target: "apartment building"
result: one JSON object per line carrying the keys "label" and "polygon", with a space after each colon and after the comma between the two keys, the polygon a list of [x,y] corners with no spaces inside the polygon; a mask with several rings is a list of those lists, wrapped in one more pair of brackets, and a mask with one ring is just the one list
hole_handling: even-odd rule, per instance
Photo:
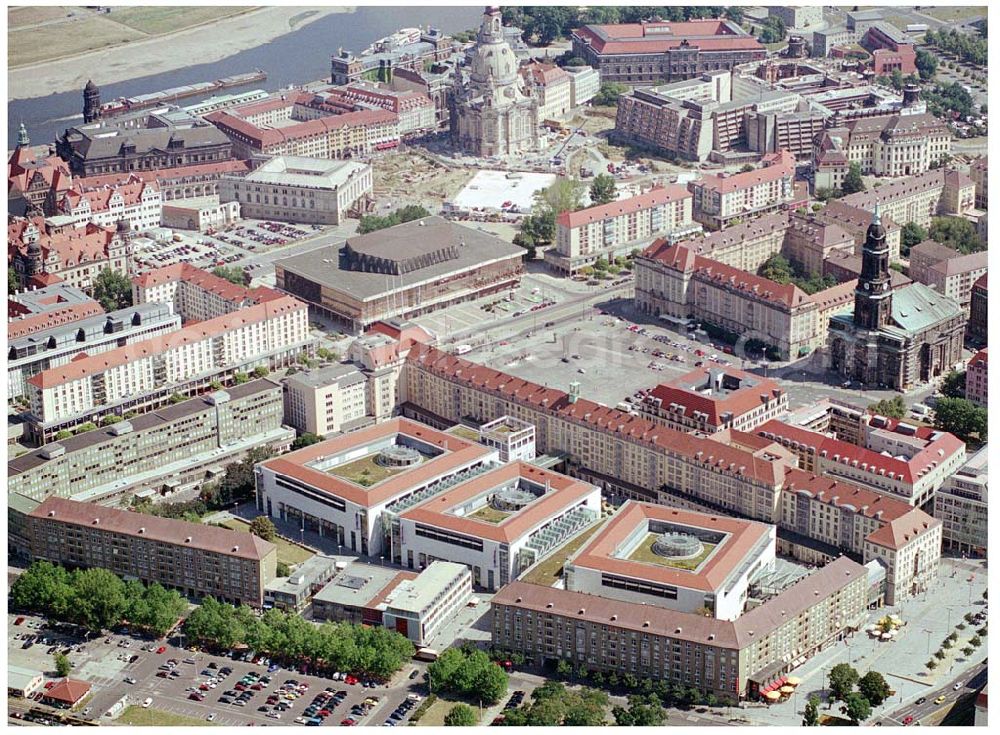
{"label": "apartment building", "polygon": [[61,366],[50,368],[28,379],[27,386],[30,402],[29,431],[44,443],[57,433],[110,413],[121,414],[127,411],[142,411],[166,403],[174,394],[189,395],[202,391],[214,381],[231,379],[238,373],[249,373],[259,366],[271,369],[289,364],[313,343],[308,324],[308,306],[290,296],[279,296],[230,314],[187,325],[172,333],[137,342],[97,355],[88,355]]}
{"label": "apartment building", "polygon": [[102,227],[113,228],[122,220],[127,221],[133,231],[143,232],[160,225],[162,202],[156,181],[148,183],[136,176],[130,176],[126,182],[94,189],[81,185],[79,179],[74,187],[64,193],[58,203],[58,213],[71,218],[76,223],[92,222]]}
{"label": "apartment building", "polygon": [[137,579],[147,584],[158,583],[193,598],[210,597],[237,605],[262,606],[264,587],[275,575],[278,547],[249,533],[77,502],[63,498],[49,497],[29,514],[32,559],[78,568],[103,568],[125,578]]}
{"label": "apartment building", "polygon": [[835,222],[826,222],[808,213],[793,212],[788,216],[789,225],[783,245],[782,253],[803,272],[813,274],[822,274],[824,270],[824,263],[832,257],[839,254],[854,254],[856,250],[856,243],[852,234]]}
{"label": "apartment building", "polygon": [[506,585],[582,530],[601,518],[600,488],[518,460],[477,474],[435,494],[396,503],[387,508],[383,517],[388,539],[387,557],[409,569],[423,569],[433,561],[441,560],[465,564],[472,570],[472,586],[494,592]]}
{"label": "apartment building", "polygon": [[26,394],[26,381],[44,370],[66,364],[82,353],[90,355],[107,352],[120,346],[174,332],[180,328],[181,319],[165,304],[140,304],[130,308],[61,323],[48,312],[42,313],[46,320],[52,320],[53,326],[48,329],[38,330],[24,336],[8,335],[8,400],[18,398]]}
{"label": "apartment building", "polygon": [[900,498],[915,507],[925,506],[948,476],[958,469],[965,461],[965,445],[954,435],[927,427],[917,427],[898,420],[866,415],[862,444],[854,444],[797,426],[773,420],[758,427],[754,432],[787,448],[798,457],[800,467],[807,471],[863,485],[881,493]]}
{"label": "apartment building", "polygon": [[944,548],[953,552],[974,557],[986,557],[988,544],[988,448],[984,446],[969,458],[967,462],[940,487],[935,495],[933,516],[941,522]]}
{"label": "apartment building", "polygon": [[976,208],[985,210],[988,209],[988,156],[980,156],[971,163],[969,176],[976,186],[975,204]]}
{"label": "apartment building", "polygon": [[662,680],[679,686],[692,687],[728,702],[755,699],[793,669],[827,647],[834,645],[863,624],[867,602],[867,569],[845,557],[841,557],[799,581],[736,620],[719,620],[692,613],[661,609],[590,594],[518,582],[509,585],[492,598],[492,643],[495,648],[520,652],[534,662],[565,661],[577,668]]}
{"label": "apartment building", "polygon": [[[828,201],[822,209],[807,215],[810,220],[829,225],[836,225],[850,234],[854,239],[856,247],[855,253],[860,254],[867,237],[867,230],[871,223],[876,200],[855,200],[857,204],[844,203],[848,199],[852,199],[858,195],[852,195],[841,199]],[[884,208],[881,212],[881,221],[886,233],[886,243],[889,253],[890,262],[900,261],[900,252],[902,227],[894,217],[887,215]],[[881,186],[880,190],[891,187],[892,183]],[[868,205],[872,209],[864,209]]]}
{"label": "apartment building", "polygon": [[695,254],[749,273],[755,273],[765,261],[774,255],[784,251],[789,228],[789,212],[782,211],[766,215],[735,225],[731,225],[724,230],[704,233],[704,236],[696,236],[685,241],[684,245],[692,250]]}
{"label": "apartment building", "polygon": [[409,350],[416,344],[429,342],[433,339],[428,332],[413,322],[392,319],[375,323],[368,332],[351,343],[348,349],[347,359],[361,370],[369,384],[366,389],[367,412],[377,422],[392,416],[397,405],[398,385],[402,368]]}
{"label": "apartment building", "polygon": [[205,321],[233,313],[278,296],[277,292],[267,288],[250,289],[233,283],[214,274],[186,263],[178,263],[148,271],[134,278],[132,285],[133,304],[160,303],[166,304],[187,323]]}
{"label": "apartment building", "polygon": [[104,314],[103,307],[82,290],[68,285],[60,280],[49,285],[8,293],[8,321],[7,334],[8,340],[13,340],[53,328],[63,326],[84,319]]}
{"label": "apartment building", "polygon": [[524,80],[527,87],[533,90],[538,100],[538,123],[548,120],[565,121],[570,115],[573,107],[570,75],[561,67],[536,61],[532,61],[519,68],[519,72]]}
{"label": "apartment building", "polygon": [[59,281],[89,293],[97,276],[106,268],[122,275],[132,275],[132,233],[124,221],[113,228],[89,223],[79,227],[71,223],[63,223],[41,217],[11,217],[8,221],[8,243],[9,263],[20,280],[22,287],[47,285]]}
{"label": "apartment building", "polygon": [[400,139],[398,114],[382,109],[362,109],[347,111],[311,94],[303,93],[280,102],[282,106],[270,105],[265,111],[257,110],[255,105],[210,113],[205,118],[218,128],[231,143],[236,157],[247,159],[257,155],[305,157],[327,159],[340,159],[370,154],[378,150],[395,147]]}
{"label": "apartment building", "polygon": [[220,180],[219,197],[222,202],[238,202],[244,217],[304,223],[337,225],[360,203],[371,196],[373,184],[371,165],[350,161],[332,161],[294,156],[278,156],[268,161],[246,176],[225,176]]}
{"label": "apartment building", "polygon": [[779,284],[696,254],[686,243],[671,245],[666,240],[657,240],[635,260],[635,305],[643,313],[655,315],[665,314],[677,318],[694,318],[773,346],[786,360],[804,354],[817,343],[815,304],[794,284]]}
{"label": "apartment building", "polygon": [[336,104],[342,101],[347,109],[382,109],[398,115],[398,131],[401,138],[434,130],[436,126],[436,113],[434,101],[426,94],[412,90],[397,90],[385,85],[359,80],[342,87],[334,88],[318,93],[327,104]]}
{"label": "apartment building", "polygon": [[577,67],[564,67],[563,69],[570,77],[570,106],[574,108],[581,106],[592,100],[599,93],[600,83],[600,75],[597,70],[589,66],[581,66]]}
{"label": "apartment building", "polygon": [[458,480],[485,471],[496,459],[496,451],[461,438],[406,419],[397,418],[333,438],[257,465],[257,507],[262,513],[285,520],[293,520],[304,528],[332,538],[345,549],[367,556],[386,556],[390,547],[389,529],[382,516],[397,503],[416,500],[440,492]]}
{"label": "apartment building", "polygon": [[784,414],[788,409],[788,394],[774,381],[731,367],[699,367],[682,376],[667,383],[661,383],[649,392],[637,406],[640,414],[654,422],[684,432],[716,433],[728,429],[747,432],[759,425]]}
{"label": "apartment building", "polygon": [[545,252],[546,264],[567,275],[575,274],[580,268],[593,264],[599,256],[612,259],[658,236],[680,236],[692,232],[692,195],[683,185],[671,184],[654,188],[644,194],[558,215],[556,219],[556,247]]}
{"label": "apartment building", "polygon": [[38,501],[52,495],[105,504],[119,503],[138,493],[168,496],[195,488],[222,475],[226,466],[256,447],[268,446],[279,452],[289,448],[296,432],[284,426],[281,387],[267,379],[252,381],[135,416],[107,425],[53,442],[8,461],[8,497],[23,496]]}
{"label": "apartment building", "polygon": [[735,620],[743,613],[749,599],[752,580],[775,570],[775,528],[769,525],[628,500],[565,564],[566,589],[666,609],[700,614],[720,620]]}
{"label": "apartment building", "polygon": [[652,21],[632,24],[585,25],[571,32],[573,55],[582,58],[589,65],[598,70],[602,82],[618,82],[632,85],[651,84],[664,80],[670,82],[687,79],[709,72],[723,70],[730,71],[737,65],[766,58],[766,49],[736,23],[722,19],[701,19],[685,22]]}
{"label": "apartment building", "polygon": [[922,283],[955,300],[968,313],[970,309],[973,285],[982,276],[986,274],[988,263],[988,254],[985,250],[964,255],[953,249],[931,240],[927,240],[911,248],[909,275],[915,281]]}
{"label": "apartment building", "polygon": [[886,214],[895,222],[903,224],[914,221],[923,227],[929,227],[934,216],[943,215],[961,215],[972,209],[975,203],[975,183],[966,175],[957,170],[940,168],[896,181],[888,182],[877,189],[842,197],[841,203],[871,212],[878,202],[884,220]]}
{"label": "apartment building", "polygon": [[987,348],[982,348],[968,361],[966,373],[965,397],[976,405],[984,408],[988,408],[988,359]]}
{"label": "apartment building", "polygon": [[349,364],[337,364],[325,368],[304,371],[288,377],[283,381],[284,389],[285,413],[287,423],[301,432],[307,432],[323,436],[329,434],[352,431],[374,421],[368,413],[367,378],[356,366]]}
{"label": "apartment building", "polygon": [[688,186],[694,197],[694,218],[708,228],[714,230],[724,229],[734,220],[742,221],[750,217],[776,211],[795,199],[793,187],[795,172],[795,159],[790,153],[783,151],[776,154],[764,155],[762,168],[742,173],[708,176],[692,181]]}
{"label": "apartment building", "polygon": [[969,319],[967,327],[967,334],[969,338],[984,345],[987,340],[988,308],[988,277],[985,273],[974,283],[971,289]]}
{"label": "apartment building", "polygon": [[798,160],[811,158],[814,138],[824,130],[826,117],[823,113],[816,111],[787,110],[771,111],[762,109],[762,105],[754,104],[753,109],[745,111],[745,134],[748,146],[751,150],[762,153],[776,153],[783,150],[789,152]]}

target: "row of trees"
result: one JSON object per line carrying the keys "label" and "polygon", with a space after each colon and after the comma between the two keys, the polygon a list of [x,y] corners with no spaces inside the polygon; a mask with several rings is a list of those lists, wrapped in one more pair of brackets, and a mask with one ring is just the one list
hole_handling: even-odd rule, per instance
{"label": "row of trees", "polygon": [[365,215],[361,217],[357,234],[365,234],[397,225],[432,215],[424,206],[411,204],[396,210],[388,215]]}
{"label": "row of trees", "polygon": [[[942,642],[938,649],[930,660],[925,664],[928,669],[933,670],[939,665],[938,662],[943,660],[947,656],[947,651],[955,647],[959,636],[957,632],[952,631]],[[967,658],[971,656],[983,643],[981,636],[987,635],[987,629],[985,626],[976,632],[977,634],[971,637],[967,645],[962,648],[962,654]],[[969,623],[973,622],[973,617],[971,613],[966,613],[965,620]],[[956,626],[960,629],[965,629],[966,624],[961,622]]]}
{"label": "row of trees", "polygon": [[[607,711],[610,701],[607,693],[596,689],[585,687],[579,690],[568,690],[562,682],[549,680],[532,692],[532,702],[507,711],[503,722],[505,726],[602,726],[607,724]],[[646,724],[662,724],[665,714],[659,722],[650,722]],[[628,717],[627,712],[624,708],[616,707],[616,711],[621,709],[626,713],[622,717]]]}
{"label": "row of trees", "polygon": [[428,674],[431,691],[438,693],[448,693],[474,701],[480,701],[484,704],[496,704],[507,690],[508,674],[484,652],[474,648],[467,646],[461,648],[453,647],[444,651],[437,660],[428,666]]}
{"label": "row of trees", "polygon": [[956,29],[943,29],[938,31],[928,30],[923,38],[927,45],[933,46],[956,56],[961,60],[972,65],[984,67],[987,65],[987,41],[985,37],[979,38],[961,32]]}
{"label": "row of trees", "polygon": [[[871,716],[872,707],[881,705],[890,696],[891,690],[884,677],[878,672],[870,671],[862,677],[850,664],[842,663],[833,667],[829,676],[831,703],[838,701],[842,702],[841,712],[856,726]],[[803,726],[815,726],[819,724],[819,699],[814,695],[808,699],[804,712]]]}
{"label": "row of trees", "polygon": [[969,221],[961,217],[947,216],[933,218],[928,234],[929,238],[956,250],[963,254],[969,254],[986,250],[986,245],[977,233],[974,225]]}
{"label": "row of trees", "polygon": [[952,118],[956,113],[959,118],[965,118],[973,114],[975,105],[972,95],[957,82],[943,84],[937,83],[933,87],[922,92],[922,98],[925,102],[930,113],[940,118]]}
{"label": "row of trees", "polygon": [[988,420],[987,409],[979,406],[964,398],[950,398],[946,397],[938,399],[935,408],[935,415],[934,426],[940,430],[950,432],[966,442],[973,438],[977,438],[981,443],[986,443],[988,439]]}
{"label": "row of trees", "polygon": [[385,681],[415,654],[414,647],[408,639],[395,631],[383,627],[327,622],[319,626],[304,620],[300,615],[276,609],[267,610],[260,618],[247,606],[235,607],[208,597],[186,620],[183,631],[194,641],[215,650],[228,650],[241,643],[275,658],[289,662],[307,662],[313,667],[320,665],[327,670],[350,671]]}
{"label": "row of trees", "polygon": [[163,635],[173,626],[185,611],[187,603],[176,590],[168,590],[156,583],[147,586],[136,580],[125,581],[108,570],[98,568],[72,571],[45,561],[39,561],[32,564],[12,585],[10,593],[11,604],[15,609],[28,610],[59,620],[81,625],[94,632],[99,632],[125,622],[134,628],[144,630],[157,635]]}

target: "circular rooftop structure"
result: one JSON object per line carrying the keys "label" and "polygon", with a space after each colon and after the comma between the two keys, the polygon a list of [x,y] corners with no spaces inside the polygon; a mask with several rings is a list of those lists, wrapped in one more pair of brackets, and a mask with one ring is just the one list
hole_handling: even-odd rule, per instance
{"label": "circular rooftop structure", "polygon": [[422,456],[419,451],[410,447],[398,445],[393,445],[382,450],[375,459],[376,463],[382,466],[392,468],[402,468],[414,466],[418,464],[422,461]]}
{"label": "circular rooftop structure", "polygon": [[530,492],[517,487],[507,487],[499,490],[493,495],[490,501],[490,506],[499,511],[512,512],[518,511],[533,501],[536,496]]}
{"label": "circular rooftop structure", "polygon": [[651,546],[651,550],[659,556],[670,559],[687,559],[694,558],[701,554],[704,548],[702,541],[692,534],[673,532],[668,532],[660,535]]}

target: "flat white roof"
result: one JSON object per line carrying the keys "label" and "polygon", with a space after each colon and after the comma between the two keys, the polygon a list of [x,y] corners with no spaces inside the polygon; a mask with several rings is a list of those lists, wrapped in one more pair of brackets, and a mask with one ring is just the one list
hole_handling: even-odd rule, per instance
{"label": "flat white roof", "polygon": [[318,188],[336,188],[344,183],[357,172],[366,168],[367,164],[344,160],[334,160],[295,156],[277,156],[262,165],[246,177],[246,181],[293,186],[304,186]]}
{"label": "flat white roof", "polygon": [[[495,170],[480,170],[451,202],[454,207],[464,210],[475,208],[489,208],[500,210],[505,202],[509,201],[522,212],[529,212],[533,204],[535,192],[551,186],[558,177],[554,174],[527,172],[510,172]],[[517,178],[508,178],[510,174]]]}
{"label": "flat white roof", "polygon": [[414,580],[406,580],[400,583],[389,595],[386,600],[386,606],[389,611],[393,609],[419,614],[428,608],[442,591],[452,585],[461,575],[470,573],[469,567],[463,564],[443,561],[434,561]]}

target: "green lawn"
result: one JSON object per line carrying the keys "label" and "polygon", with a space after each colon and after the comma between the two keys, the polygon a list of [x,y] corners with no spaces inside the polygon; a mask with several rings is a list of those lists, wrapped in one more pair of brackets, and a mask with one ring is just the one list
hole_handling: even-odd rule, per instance
{"label": "green lawn", "polygon": [[[451,708],[461,701],[457,700],[446,699],[439,696],[437,700],[432,704],[421,718],[416,725],[417,727],[432,726],[440,727],[444,726],[444,719]],[[477,704],[469,704],[479,717],[479,709]]]}
{"label": "green lawn", "polygon": [[147,34],[158,35],[169,33],[222,18],[247,12],[254,9],[236,6],[205,6],[191,5],[189,6],[143,6],[116,8],[106,17],[121,24]]}
{"label": "green lawn", "polygon": [[478,519],[489,523],[498,524],[513,514],[507,512],[498,510],[488,505],[486,505],[468,516],[468,517]]}
{"label": "green lawn", "polygon": [[448,429],[446,433],[449,433],[471,441],[476,442],[479,440],[479,436],[478,432],[470,427],[460,424],[458,424]]}
{"label": "green lawn", "polygon": [[190,726],[195,727],[215,725],[202,719],[196,719],[153,708],[144,709],[136,704],[127,708],[120,717],[115,720],[115,724],[133,726]]}
{"label": "green lawn", "polygon": [[965,22],[972,19],[985,17],[987,9],[985,6],[940,6],[931,8],[924,8],[919,12],[945,22]]}
{"label": "green lawn", "polygon": [[691,571],[695,569],[705,560],[716,546],[703,541],[703,552],[696,557],[682,560],[671,560],[657,554],[651,549],[652,545],[660,535],[653,533],[648,533],[646,537],[636,548],[629,557],[630,560],[649,563]]}
{"label": "green lawn", "polygon": [[[313,556],[313,552],[298,545],[279,537],[272,542],[278,547],[278,561],[291,565],[295,565],[305,561]],[[249,523],[241,519],[232,518],[222,523],[226,527],[236,531],[249,532]]]}
{"label": "green lawn", "polygon": [[331,468],[327,472],[332,475],[348,480],[364,487],[370,487],[384,480],[400,471],[400,469],[389,468],[378,464],[375,460],[378,454],[374,453],[367,456],[351,462]]}
{"label": "green lawn", "polygon": [[537,565],[526,575],[520,580],[529,583],[547,586],[553,586],[561,577],[562,569],[565,562],[568,558],[584,545],[603,523],[596,523],[571,540]]}

